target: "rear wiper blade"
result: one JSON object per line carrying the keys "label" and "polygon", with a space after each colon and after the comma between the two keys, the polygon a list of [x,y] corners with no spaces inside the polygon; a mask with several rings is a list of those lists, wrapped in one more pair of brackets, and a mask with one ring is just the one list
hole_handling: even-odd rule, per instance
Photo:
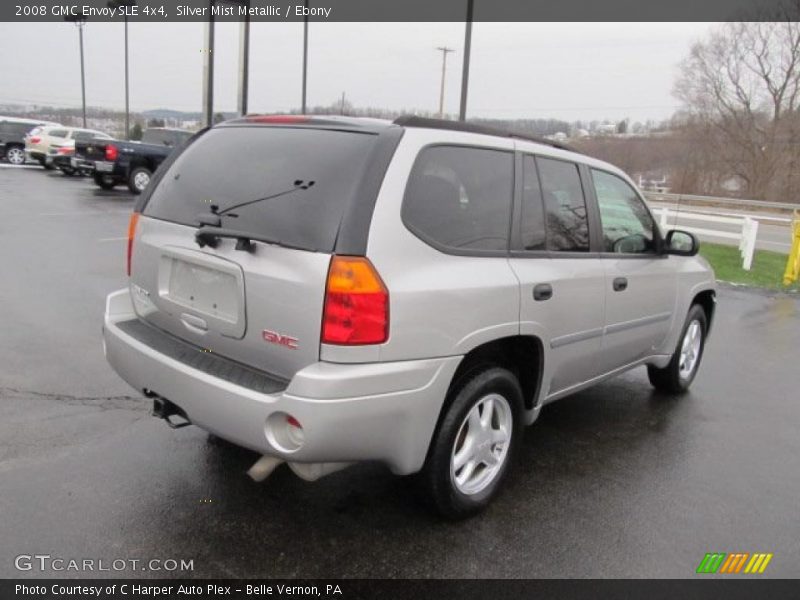
{"label": "rear wiper blade", "polygon": [[221,226],[221,216],[239,217],[235,214],[228,214],[232,210],[260,202],[275,199],[294,192],[298,190],[307,190],[315,184],[314,180],[307,181],[298,179],[293,182],[293,187],[274,194],[235,204],[220,211],[218,205],[214,204],[210,204],[210,213],[203,213],[197,216],[197,220],[200,227],[208,226],[217,227]]}
{"label": "rear wiper blade", "polygon": [[253,240],[276,245],[291,249],[310,251],[316,252],[316,249],[291,244],[262,235],[228,228],[206,226],[197,230],[195,234],[195,239],[197,243],[201,248],[207,246],[213,248],[217,246],[220,238],[233,238],[237,240],[236,249],[241,251],[254,252],[255,247],[252,243]]}

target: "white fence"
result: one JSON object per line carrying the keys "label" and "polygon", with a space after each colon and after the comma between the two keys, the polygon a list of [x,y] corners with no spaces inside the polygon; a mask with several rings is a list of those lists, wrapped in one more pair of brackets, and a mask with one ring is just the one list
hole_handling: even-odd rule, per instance
{"label": "white fence", "polygon": [[694,221],[733,225],[737,226],[741,229],[737,232],[724,231],[716,229],[686,226],[681,225],[680,229],[702,236],[732,239],[740,241],[738,245],[742,259],[743,269],[747,270],[751,269],[755,248],[759,222],[749,216],[721,216],[682,209],[680,212],[663,207],[651,209],[653,213],[658,217],[660,229],[664,232],[673,227],[669,225],[671,219],[674,225],[680,213]]}
{"label": "white fence", "polygon": [[665,203],[693,203],[719,205],[752,210],[758,209],[783,211],[794,210],[800,208],[800,204],[736,198],[700,196],[699,195],[666,193],[654,191],[644,191],[644,195],[650,201]]}

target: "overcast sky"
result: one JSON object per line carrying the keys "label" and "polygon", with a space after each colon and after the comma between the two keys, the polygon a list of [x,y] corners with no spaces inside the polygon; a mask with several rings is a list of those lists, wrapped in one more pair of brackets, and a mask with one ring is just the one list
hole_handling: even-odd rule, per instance
{"label": "overcast sky", "polygon": [[[703,38],[713,23],[475,23],[474,27],[468,116],[499,117],[553,117],[567,120],[618,119],[645,120],[667,118],[679,104],[671,94],[677,66],[695,40]],[[442,44],[456,49],[448,58],[445,111],[458,113],[464,23],[311,23],[309,37],[309,105],[329,104],[346,92],[347,99],[358,106],[437,110],[442,55],[434,49]],[[63,23],[4,23],[0,23],[0,103],[16,102],[80,107],[78,34],[74,25]],[[191,111],[201,111],[203,25],[198,23],[130,23],[131,80],[131,109],[168,108]],[[250,112],[298,109],[301,91],[302,23],[252,23],[251,30]],[[87,105],[124,108],[123,73],[123,23],[89,22],[85,29]],[[215,110],[236,110],[238,23],[217,23]]]}

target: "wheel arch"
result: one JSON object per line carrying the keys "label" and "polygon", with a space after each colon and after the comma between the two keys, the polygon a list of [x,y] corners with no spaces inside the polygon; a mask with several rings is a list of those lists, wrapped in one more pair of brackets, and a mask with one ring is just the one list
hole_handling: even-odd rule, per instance
{"label": "wheel arch", "polygon": [[478,345],[464,355],[452,378],[448,391],[448,402],[444,403],[441,410],[443,414],[449,404],[450,392],[475,370],[490,364],[507,368],[518,378],[523,394],[525,411],[532,411],[537,406],[542,384],[544,368],[544,347],[540,338],[532,335],[518,335],[500,338]]}
{"label": "wheel arch", "polygon": [[712,289],[706,289],[695,294],[690,305],[691,306],[697,304],[701,306],[706,314],[707,326],[706,336],[710,333],[714,315],[716,308],[716,292]]}

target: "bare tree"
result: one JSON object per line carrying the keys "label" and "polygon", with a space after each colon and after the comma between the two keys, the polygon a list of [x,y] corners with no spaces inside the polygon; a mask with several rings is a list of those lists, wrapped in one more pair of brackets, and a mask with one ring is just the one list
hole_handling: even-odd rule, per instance
{"label": "bare tree", "polygon": [[727,23],[714,30],[706,40],[696,43],[680,67],[680,75],[675,86],[675,95],[684,102],[689,119],[694,125],[695,134],[707,148],[706,157],[714,162],[713,168],[720,170],[718,178],[735,177],[743,186],[742,193],[753,197],[774,199],[790,192],[795,179],[793,168],[798,159],[800,136],[798,109],[800,102],[800,23],[792,20],[794,13],[783,11],[781,21]]}

